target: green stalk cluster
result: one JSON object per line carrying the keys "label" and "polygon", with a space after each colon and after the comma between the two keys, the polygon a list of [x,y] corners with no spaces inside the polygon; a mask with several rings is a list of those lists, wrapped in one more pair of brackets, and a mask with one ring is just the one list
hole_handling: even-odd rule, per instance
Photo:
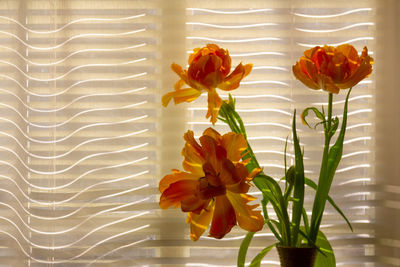
{"label": "green stalk cluster", "polygon": [[[335,143],[331,146],[331,140],[338,128],[339,121],[337,117],[332,118],[332,109],[333,95],[329,93],[328,108],[327,116],[324,110],[320,111],[314,107],[306,108],[301,115],[307,125],[306,117],[311,109],[321,121],[317,125],[322,124],[324,128],[325,140],[318,185],[304,175],[303,153],[299,141],[296,128],[296,110],[294,114],[292,124],[292,131],[295,156],[295,165],[287,169],[286,156],[287,141],[285,148],[285,176],[280,180],[285,179],[285,187],[283,191],[278,182],[262,170],[252,181],[262,194],[262,199],[261,203],[265,222],[278,241],[277,243],[263,249],[251,262],[250,267],[260,266],[263,257],[276,245],[294,247],[309,246],[316,247],[319,251],[315,267],[323,266],[327,267],[336,266],[334,253],[331,246],[323,233],[319,230],[327,200],[332,205],[346,221],[351,230],[351,224],[329,195],[330,188],[338,165],[342,157],[343,145],[347,121],[348,100],[351,88],[346,97],[341,128]],[[235,109],[235,100],[229,95],[229,101],[223,103],[219,112],[219,119],[227,124],[233,132],[242,134],[247,140],[247,136],[244,124],[240,116]],[[309,222],[304,206],[305,185],[316,190],[311,218]],[[244,266],[247,251],[254,233],[249,232],[240,247],[238,258],[238,266]],[[255,168],[261,168],[249,142],[247,141],[248,148],[244,153],[243,159],[250,159],[247,166],[249,173]],[[267,207],[270,203],[276,214],[276,220],[269,217]],[[291,206],[291,219],[288,212]]]}

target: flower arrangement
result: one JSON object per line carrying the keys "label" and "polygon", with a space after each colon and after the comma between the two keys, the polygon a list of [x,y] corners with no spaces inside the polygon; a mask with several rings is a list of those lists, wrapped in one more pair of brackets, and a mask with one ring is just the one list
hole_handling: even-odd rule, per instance
{"label": "flower arrangement", "polygon": [[[360,57],[353,46],[346,44],[335,47],[328,46],[309,48],[293,67],[294,76],[308,87],[316,90],[321,89],[328,92],[328,110],[309,107],[302,112],[301,117],[302,122],[310,127],[307,118],[309,111],[313,112],[320,121],[314,126],[323,125],[325,140],[318,184],[304,176],[303,153],[299,143],[296,127],[296,109],[293,116],[292,134],[295,156],[295,165],[287,167],[286,156],[287,142],[285,146],[285,160],[284,187],[280,186],[279,181],[269,176],[262,170],[248,141],[245,126],[240,116],[235,109],[235,100],[230,94],[228,100],[222,101],[215,88],[230,92],[239,87],[241,80],[251,72],[252,64],[239,64],[231,73],[231,59],[228,51],[214,44],[209,44],[202,48],[195,48],[189,58],[189,69],[185,70],[174,62],[170,67],[180,78],[172,91],[163,96],[162,102],[165,107],[173,99],[176,104],[193,101],[203,92],[208,92],[208,111],[206,116],[214,125],[218,118],[228,125],[232,132],[221,135],[211,127],[205,130],[197,143],[191,130],[184,134],[185,145],[182,151],[184,171],[174,170],[160,181],[159,188],[161,193],[160,208],[180,207],[183,212],[187,212],[187,223],[190,223],[191,239],[195,241],[209,228],[209,236],[221,239],[237,224],[248,233],[240,246],[237,265],[244,266],[247,251],[254,233],[261,230],[265,223],[276,238],[278,242],[265,248],[251,261],[250,266],[259,266],[262,259],[273,247],[277,246],[282,259],[280,248],[312,248],[317,255],[315,265],[325,267],[336,266],[334,253],[328,240],[320,230],[326,200],[341,214],[351,229],[351,224],[329,195],[330,188],[338,165],[341,159],[347,121],[348,100],[352,87],[368,76],[372,71],[373,60],[365,46]],[[333,146],[330,141],[339,128],[339,119],[332,114],[333,94],[337,94],[343,89],[349,89],[346,97],[340,131]],[[314,202],[310,221],[304,208],[305,185],[315,189]],[[256,209],[258,205],[248,203],[257,199],[247,194],[252,182],[262,193],[261,207],[263,212]],[[276,219],[270,218],[267,208],[270,204],[276,214]]]}

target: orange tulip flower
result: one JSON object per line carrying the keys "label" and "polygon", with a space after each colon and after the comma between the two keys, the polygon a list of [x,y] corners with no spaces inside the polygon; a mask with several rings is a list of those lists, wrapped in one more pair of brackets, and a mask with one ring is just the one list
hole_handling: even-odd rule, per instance
{"label": "orange tulip flower", "polygon": [[304,54],[296,64],[292,67],[294,75],[299,80],[308,87],[312,89],[322,89],[331,93],[338,94],[340,89],[347,89],[354,86],[369,75],[372,71],[373,59],[369,56],[367,47],[364,47],[361,57],[359,56],[355,48],[348,44],[344,44],[337,47],[328,46],[320,47],[318,46],[305,51]]}
{"label": "orange tulip flower", "polygon": [[187,223],[191,224],[191,240],[197,241],[211,223],[209,235],[219,239],[223,237],[238,223],[240,227],[248,231],[257,232],[263,227],[264,221],[260,211],[253,210],[259,205],[249,205],[247,203],[256,199],[248,194],[250,180],[262,170],[256,169],[249,174],[245,166],[246,162],[241,160],[244,152],[247,148],[246,140],[242,135],[231,132],[222,136],[211,128],[207,128],[200,138],[200,145],[194,138],[193,132],[189,130],[184,136],[186,142],[182,152],[185,158],[183,164],[185,171],[172,170],[172,174],[166,176],[160,181],[159,189],[162,194],[160,200],[160,207],[166,209],[172,206],[181,208],[183,212],[188,212]]}
{"label": "orange tulip flower", "polygon": [[[191,102],[200,96],[202,92],[208,92],[208,110],[206,118],[212,117],[210,120],[214,125],[217,120],[218,112],[223,102],[216,91],[216,88],[227,91],[236,89],[239,85],[241,80],[249,74],[252,68],[252,64],[243,65],[240,63],[230,75],[231,65],[231,59],[228,51],[221,48],[215,44],[207,44],[206,47],[194,49],[188,60],[189,68],[184,71],[180,65],[173,63],[171,66],[172,70],[181,78],[174,86],[175,91],[169,92],[162,97],[162,105],[166,107],[173,98],[175,104],[183,102]],[[181,88],[186,84],[190,88]]]}

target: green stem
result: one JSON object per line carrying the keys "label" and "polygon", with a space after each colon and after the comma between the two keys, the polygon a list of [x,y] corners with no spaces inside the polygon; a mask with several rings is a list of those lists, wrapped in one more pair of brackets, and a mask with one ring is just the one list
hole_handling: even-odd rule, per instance
{"label": "green stem", "polygon": [[239,251],[237,261],[237,266],[240,267],[244,267],[245,265],[245,261],[248,248],[253,237],[255,233],[253,232],[248,232],[246,236],[242,242]]}
{"label": "green stem", "polygon": [[329,93],[328,106],[328,133],[331,129],[332,117],[332,108],[333,98],[333,94],[331,93]]}
{"label": "green stem", "polygon": [[323,190],[320,188],[326,186],[324,184],[327,177],[328,153],[329,153],[330,143],[331,137],[332,137],[330,133],[332,125],[332,116],[333,94],[329,92],[328,107],[328,115],[327,122],[324,128],[325,140],[322,160],[321,162],[320,173],[318,181],[318,185],[314,201],[311,219],[310,232],[310,239],[315,243],[318,235],[320,223],[324,207],[322,192]]}

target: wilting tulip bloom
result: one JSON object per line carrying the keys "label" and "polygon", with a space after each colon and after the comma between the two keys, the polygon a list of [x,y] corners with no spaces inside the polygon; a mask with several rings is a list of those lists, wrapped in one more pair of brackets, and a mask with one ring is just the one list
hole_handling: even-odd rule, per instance
{"label": "wilting tulip bloom", "polygon": [[[172,98],[175,104],[183,102],[191,102],[200,96],[202,92],[208,92],[208,110],[206,118],[212,117],[210,120],[214,125],[217,120],[218,112],[223,102],[216,91],[216,88],[227,91],[236,89],[239,85],[241,80],[249,74],[252,68],[252,64],[243,65],[240,63],[231,74],[231,59],[228,50],[225,50],[214,44],[208,44],[206,47],[194,49],[188,60],[189,68],[184,71],[180,65],[174,63],[170,66],[174,72],[178,74],[181,79],[174,86],[175,90],[166,94],[162,98],[162,105],[166,107]],[[182,88],[185,84],[190,87],[186,88]]]}
{"label": "wilting tulip bloom", "polygon": [[297,62],[293,67],[293,72],[297,79],[307,86],[312,89],[322,89],[331,93],[337,94],[340,89],[347,89],[354,86],[369,75],[372,71],[373,60],[368,54],[367,47],[364,47],[361,57],[359,56],[356,50],[352,45],[344,44],[337,47],[328,46],[320,47],[318,46],[305,51],[299,62]]}
{"label": "wilting tulip bloom", "polygon": [[181,208],[183,212],[188,212],[187,223],[191,223],[191,240],[197,240],[212,223],[208,235],[219,239],[223,237],[238,223],[240,227],[248,231],[255,232],[262,229],[264,221],[260,211],[254,209],[259,205],[249,205],[247,203],[256,199],[248,194],[249,182],[262,170],[256,169],[249,174],[245,166],[246,162],[242,161],[243,152],[247,149],[247,144],[245,139],[242,135],[231,132],[222,136],[211,128],[207,128],[200,138],[200,145],[194,138],[193,132],[189,130],[184,136],[186,142],[182,152],[185,158],[183,164],[185,171],[173,170],[171,175],[167,175],[160,181],[159,189],[162,194],[160,200],[160,207],[166,209],[172,206]]}

